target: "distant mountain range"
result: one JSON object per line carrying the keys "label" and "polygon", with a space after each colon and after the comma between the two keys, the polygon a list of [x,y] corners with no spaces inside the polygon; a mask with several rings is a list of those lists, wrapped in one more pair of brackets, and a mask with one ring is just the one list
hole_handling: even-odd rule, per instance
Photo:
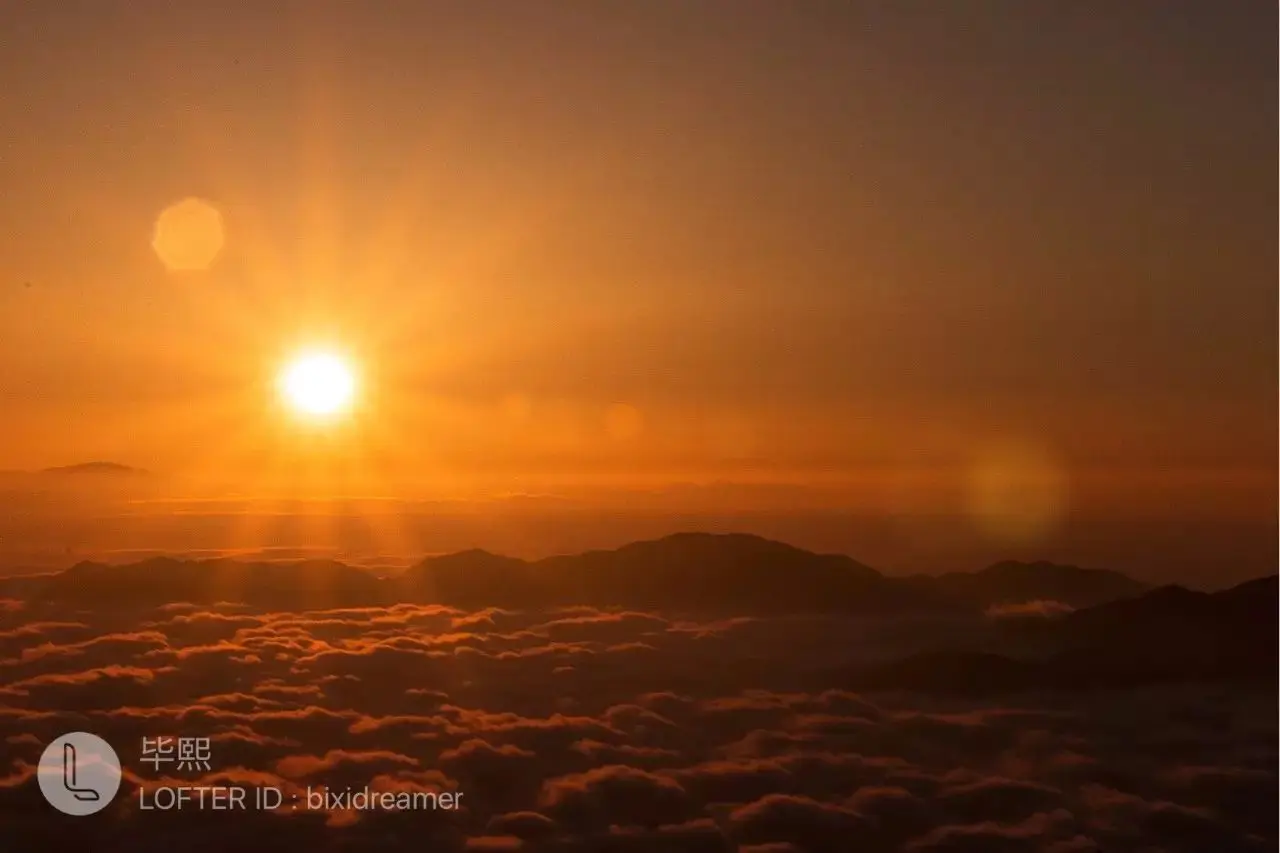
{"label": "distant mountain range", "polygon": [[119,476],[142,475],[149,473],[141,469],[118,463],[101,461],[93,461],[69,465],[46,468],[39,473],[55,475],[96,475]]}
{"label": "distant mountain range", "polygon": [[632,543],[615,550],[595,551],[528,562],[477,551],[427,559],[406,570],[396,581],[403,594],[415,600],[439,600],[467,606],[484,606],[497,596],[514,605],[552,605],[565,603],[736,612],[821,612],[896,613],[913,610],[935,611],[951,609],[954,604],[927,591],[914,589],[844,555],[817,554],[774,541],[743,534],[716,535],[691,533]]}
{"label": "distant mountain range", "polygon": [[[71,609],[126,612],[171,603],[239,602],[262,608],[294,610],[434,602],[468,609],[496,606],[518,609],[581,605],[741,615],[842,614],[869,617],[958,620],[973,625],[971,646],[949,641],[944,649],[836,674],[852,688],[951,691],[1081,688],[1188,679],[1275,679],[1277,674],[1277,577],[1269,576],[1214,594],[1167,586],[1154,589],[1121,574],[1046,563],[999,563],[980,572],[891,578],[844,555],[817,554],[753,535],[684,533],[607,550],[527,561],[476,550],[430,557],[390,578],[330,560],[271,563],[155,558],[124,565],[83,562],[56,574],[0,579],[0,596],[26,599],[24,618],[36,619]],[[992,606],[1027,601],[1054,601],[1060,604],[1036,619],[985,619]]]}
{"label": "distant mountain range", "polygon": [[974,613],[1001,602],[1052,599],[1076,608],[1142,592],[1146,586],[1120,574],[1045,563],[1002,563],[980,572],[893,579],[845,555],[819,554],[752,535],[683,533],[618,548],[528,561],[475,550],[427,558],[394,577],[379,578],[362,569],[325,559],[287,563],[246,563],[223,559],[191,561],[160,557],[121,566],[82,562],[63,572],[40,578],[0,580],[0,590],[53,603],[154,605],[182,601],[198,604],[230,600],[268,607],[313,607],[404,602],[439,603],[463,607],[528,607],[572,604],[740,613],[831,612],[871,615]]}
{"label": "distant mountain range", "polygon": [[90,461],[81,463],[30,470],[0,470],[0,486],[44,488],[56,483],[75,484],[118,482],[132,482],[153,477],[150,471],[119,463],[106,461]]}

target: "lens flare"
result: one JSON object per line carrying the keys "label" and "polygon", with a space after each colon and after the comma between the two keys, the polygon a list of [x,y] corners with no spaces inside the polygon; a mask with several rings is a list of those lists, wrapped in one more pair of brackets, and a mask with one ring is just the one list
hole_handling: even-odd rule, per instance
{"label": "lens flare", "polygon": [[1065,515],[1067,504],[1067,480],[1064,467],[1044,449],[1030,444],[1006,444],[989,448],[976,456],[968,477],[968,510],[977,527],[993,541],[1010,544],[1029,544],[1042,541],[1055,531]]}

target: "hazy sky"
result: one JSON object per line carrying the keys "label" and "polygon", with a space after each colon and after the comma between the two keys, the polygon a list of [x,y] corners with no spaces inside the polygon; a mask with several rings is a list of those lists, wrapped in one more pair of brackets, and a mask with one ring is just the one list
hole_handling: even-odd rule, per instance
{"label": "hazy sky", "polygon": [[[539,2],[62,2],[0,5],[0,406],[0,468],[30,469],[100,458],[204,479],[297,476],[304,459],[353,476],[457,483],[472,479],[643,482],[733,477],[807,482],[966,466],[986,454],[1157,505],[1172,481],[1209,502],[1243,484],[1276,497],[1276,4],[1269,2]],[[271,397],[273,374],[295,348],[318,342],[351,353],[362,375],[362,408],[344,432],[319,435],[282,417]],[[189,196],[207,199],[222,215],[225,243],[208,271],[171,273],[151,248],[157,215]]]}

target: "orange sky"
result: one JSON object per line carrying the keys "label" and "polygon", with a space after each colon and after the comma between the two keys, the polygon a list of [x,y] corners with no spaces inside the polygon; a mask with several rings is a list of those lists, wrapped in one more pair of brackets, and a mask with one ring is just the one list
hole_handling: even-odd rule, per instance
{"label": "orange sky", "polygon": [[[605,16],[591,4],[388,4],[265,4],[232,12],[210,5],[28,4],[6,13],[22,34],[0,65],[0,186],[0,469],[29,469],[105,458],[163,474],[183,498],[223,491],[450,495],[737,480],[838,486],[819,501],[836,507],[969,506],[982,489],[1061,491],[1060,500],[1101,511],[1275,514],[1274,136],[1273,42],[1248,3],[1222,13],[1189,2],[1076,15],[1067,5],[936,8],[928,17],[878,4],[638,4]],[[317,343],[348,352],[362,377],[358,409],[338,427],[303,426],[281,413],[275,374],[294,351]],[[219,217],[207,270],[173,272],[154,251],[160,212],[187,197],[205,198]]]}

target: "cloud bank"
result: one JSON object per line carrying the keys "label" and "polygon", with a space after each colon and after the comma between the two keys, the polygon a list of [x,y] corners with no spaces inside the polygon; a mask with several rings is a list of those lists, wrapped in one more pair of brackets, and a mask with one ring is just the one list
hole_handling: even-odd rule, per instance
{"label": "cloud bank", "polygon": [[[524,611],[409,605],[292,611],[175,603],[130,617],[69,612],[56,619],[29,623],[13,608],[0,631],[0,716],[7,766],[0,769],[0,825],[38,850],[92,843],[95,850],[299,850],[382,849],[576,851],[864,851],[1062,853],[1261,851],[1276,847],[1276,709],[1274,689],[1169,687],[1078,694],[1029,693],[981,700],[832,689],[831,668],[857,655],[857,620],[786,617],[698,621],[658,612],[584,607]],[[97,732],[116,746],[126,770],[120,796],[98,816],[64,820],[41,799],[34,771],[44,744],[69,729]],[[278,789],[286,799],[278,809],[148,811],[148,797],[178,784]],[[459,794],[458,808],[412,811],[335,808],[308,793],[366,791],[376,795]],[[209,769],[144,763],[141,742],[161,736],[208,739]]]}

